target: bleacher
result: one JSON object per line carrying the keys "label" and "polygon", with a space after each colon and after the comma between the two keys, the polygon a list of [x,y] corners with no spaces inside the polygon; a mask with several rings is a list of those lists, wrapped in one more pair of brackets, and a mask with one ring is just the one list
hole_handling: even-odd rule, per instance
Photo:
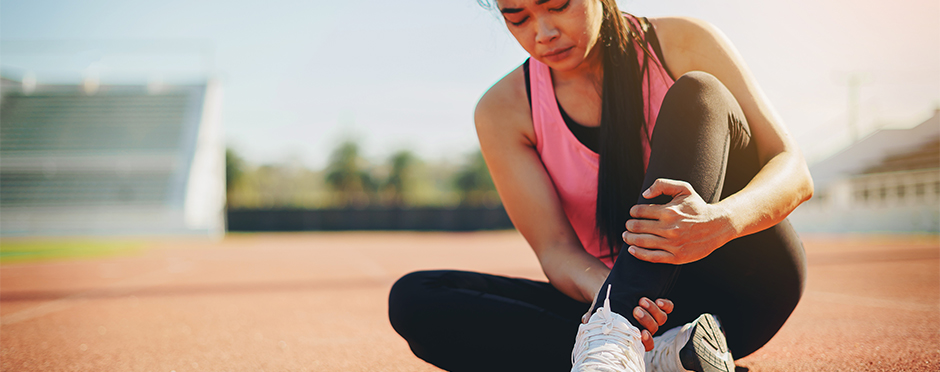
{"label": "bleacher", "polygon": [[790,215],[790,222],[801,232],[900,232],[937,233],[940,229],[940,110],[935,110],[933,116],[916,126],[904,129],[884,129],[875,132],[830,157],[810,166],[815,186],[814,196]]}
{"label": "bleacher", "polygon": [[221,232],[223,228],[224,182],[224,152],[218,120],[218,100],[211,97],[210,85],[174,86],[157,93],[148,91],[145,86],[103,86],[91,95],[77,86],[42,86],[31,92],[21,89],[16,82],[4,78],[0,109],[0,234],[11,235],[163,234]]}
{"label": "bleacher", "polygon": [[75,92],[65,92],[27,95],[16,93],[5,96],[2,108],[2,126],[0,130],[0,149],[6,153],[13,151],[48,151],[78,153],[92,153],[130,151],[173,151],[179,148],[183,118],[189,92],[175,92],[170,94],[150,95],[145,92],[113,92],[109,94],[103,93],[90,96]]}
{"label": "bleacher", "polygon": [[867,174],[913,170],[940,169],[940,139],[936,139],[919,147],[903,153],[892,155],[884,159],[880,163],[865,170],[861,173]]}

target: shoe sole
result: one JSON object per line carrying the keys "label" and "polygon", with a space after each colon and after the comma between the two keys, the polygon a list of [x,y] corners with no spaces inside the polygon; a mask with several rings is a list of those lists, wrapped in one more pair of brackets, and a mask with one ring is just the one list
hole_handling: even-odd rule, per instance
{"label": "shoe sole", "polygon": [[680,359],[684,368],[699,372],[735,372],[734,358],[728,349],[725,337],[715,316],[710,314],[702,314],[696,321],[689,342],[680,350]]}

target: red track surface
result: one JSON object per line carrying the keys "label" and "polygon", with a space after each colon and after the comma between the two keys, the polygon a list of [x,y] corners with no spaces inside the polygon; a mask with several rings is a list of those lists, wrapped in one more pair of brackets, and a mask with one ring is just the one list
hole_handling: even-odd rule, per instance
{"label": "red track surface", "polygon": [[[386,297],[393,280],[414,269],[453,268],[543,279],[538,264],[522,238],[515,232],[489,233],[325,233],[230,236],[221,242],[160,241],[140,256],[46,263],[0,266],[0,362],[4,371],[437,371],[412,355],[386,319]],[[940,242],[937,237],[808,236],[804,241],[808,255],[809,277],[805,296],[781,332],[759,352],[737,362],[739,369],[753,371],[937,371],[940,364]]]}

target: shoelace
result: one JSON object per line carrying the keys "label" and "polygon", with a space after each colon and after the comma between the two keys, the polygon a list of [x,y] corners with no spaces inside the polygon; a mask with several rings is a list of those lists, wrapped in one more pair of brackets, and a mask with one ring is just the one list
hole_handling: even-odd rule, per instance
{"label": "shoelace", "polygon": [[573,371],[616,371],[645,372],[643,353],[643,349],[640,345],[640,334],[638,329],[626,322],[624,318],[610,310],[609,295],[611,286],[609,285],[603,307],[599,308],[588,323],[581,325],[572,356]]}

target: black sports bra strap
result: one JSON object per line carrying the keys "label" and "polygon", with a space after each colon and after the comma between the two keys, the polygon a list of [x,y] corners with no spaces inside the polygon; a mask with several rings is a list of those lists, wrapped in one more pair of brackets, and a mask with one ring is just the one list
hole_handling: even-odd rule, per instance
{"label": "black sports bra strap", "polygon": [[644,35],[644,39],[649,46],[651,46],[661,65],[671,77],[672,74],[667,65],[662,53],[661,47],[655,29],[646,17],[637,17]]}
{"label": "black sports bra strap", "polygon": [[530,108],[532,107],[531,88],[530,77],[529,65],[530,67],[530,58],[527,58],[524,63],[523,67],[525,79],[525,86],[528,100]]}

